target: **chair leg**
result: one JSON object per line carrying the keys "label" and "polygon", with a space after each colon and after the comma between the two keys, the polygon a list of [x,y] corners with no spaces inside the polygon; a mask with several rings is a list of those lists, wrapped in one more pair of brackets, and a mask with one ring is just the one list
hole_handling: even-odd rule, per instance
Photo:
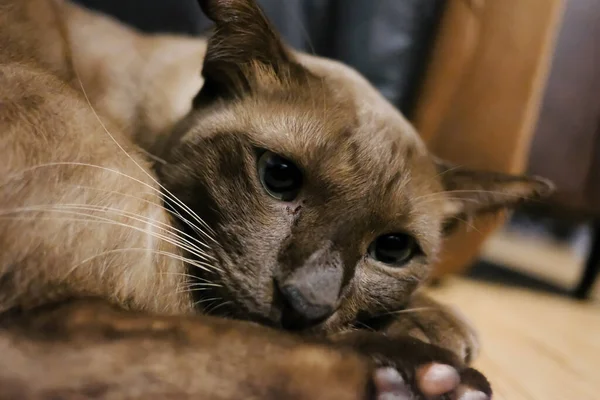
{"label": "chair leg", "polygon": [[573,291],[572,293],[573,297],[583,300],[588,299],[588,298],[597,278],[600,273],[600,220],[594,222],[592,233],[592,239],[590,252],[587,259],[583,275],[580,281]]}

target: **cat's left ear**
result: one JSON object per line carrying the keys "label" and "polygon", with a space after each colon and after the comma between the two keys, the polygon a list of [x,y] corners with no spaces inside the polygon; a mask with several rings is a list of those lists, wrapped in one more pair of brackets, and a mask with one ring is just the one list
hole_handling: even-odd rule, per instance
{"label": "cat's left ear", "polygon": [[306,75],[308,72],[295,61],[273,26],[255,0],[198,0],[202,10],[215,24],[215,29],[208,42],[202,73],[205,79],[204,92],[209,97],[229,98],[242,96],[262,85],[285,83]]}
{"label": "cat's left ear", "polygon": [[548,196],[554,191],[554,185],[549,181],[543,178],[511,175],[495,172],[477,171],[455,166],[436,159],[436,164],[443,187],[446,193],[446,202],[444,212],[448,218],[464,216],[473,217],[483,213],[491,212],[507,208],[511,208],[524,203],[535,201]]}

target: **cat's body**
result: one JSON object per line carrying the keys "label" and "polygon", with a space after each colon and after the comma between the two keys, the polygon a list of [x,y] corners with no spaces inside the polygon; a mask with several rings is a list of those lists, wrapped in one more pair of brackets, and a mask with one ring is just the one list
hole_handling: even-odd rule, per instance
{"label": "cat's body", "polygon": [[[499,207],[548,189],[545,182],[451,169],[439,169],[412,128],[360,75],[339,63],[287,51],[252,1],[204,1],[204,9],[219,27],[209,43],[201,39],[141,35],[111,20],[60,0],[0,0],[0,159],[0,207],[0,310],[15,315],[45,304],[93,296],[134,312],[172,314],[213,313],[326,336],[397,368],[411,381],[418,365],[433,361],[446,362],[461,370],[476,346],[471,329],[448,310],[414,293],[440,247],[442,226],[451,217]],[[234,385],[239,396],[251,398],[283,398],[282,393],[308,399],[320,392],[324,398],[364,398],[373,365],[357,355],[317,346],[262,328],[232,322],[228,339],[219,337],[229,322],[209,318],[162,320],[147,314],[118,315],[99,307],[97,313],[108,316],[98,324],[85,316],[91,306],[83,304],[81,314],[68,308],[52,329],[60,334],[44,339],[22,333],[36,324],[8,318],[0,343],[22,361],[14,375],[0,373],[0,381],[23,379],[34,360],[36,346],[70,338],[76,344],[73,357],[85,365],[105,340],[118,345],[104,350],[111,360],[101,376],[119,363],[119,343],[137,353],[120,361],[138,367],[138,374],[119,384],[144,386],[145,393],[133,391],[123,398],[156,396],[236,398],[236,394],[215,393],[217,386]],[[254,363],[303,379],[329,381],[334,389],[328,394],[297,382],[281,390],[268,392],[278,377],[264,376],[253,390],[248,383]],[[293,193],[273,193],[263,173],[279,161],[297,170],[302,187]],[[202,361],[197,366],[206,383],[195,388],[169,376],[183,355],[174,348],[194,352]],[[65,372],[71,387],[58,375],[26,393],[22,383],[12,385],[21,398],[35,398],[52,387],[79,392],[85,384]],[[144,370],[144,355],[153,344],[171,349],[157,357],[164,363],[159,372]],[[411,248],[382,252],[380,238],[394,232],[404,232],[393,239],[410,243]],[[375,326],[390,336],[353,334],[356,323]],[[432,310],[422,318],[416,314],[394,317],[394,311],[424,305]],[[286,352],[309,352],[303,345],[313,349],[315,358],[296,361]],[[225,340],[240,344],[235,356],[222,357]],[[429,349],[404,338],[409,334],[432,343]],[[165,159],[154,166],[144,150]],[[100,392],[117,397],[122,386]],[[249,350],[264,345],[266,358]],[[153,329],[171,334],[155,339]],[[453,350],[456,359],[435,346]],[[50,358],[46,365],[60,365],[60,360]],[[394,337],[404,353],[393,349]],[[454,196],[445,196],[444,190],[456,190]],[[152,379],[161,388],[152,393]],[[205,374],[216,367],[224,373]],[[396,254],[407,256],[401,265]]]}
{"label": "cat's body", "polygon": [[[160,60],[151,65],[137,66],[154,58],[143,53],[146,40],[116,24],[65,3],[33,0],[24,2],[4,1],[0,2],[0,59],[2,147],[2,209],[13,212],[3,214],[0,232],[2,287],[0,309],[32,306],[74,295],[97,295],[134,308],[158,312],[189,312],[192,308],[181,290],[183,263],[178,259],[161,256],[158,252],[178,253],[174,246],[154,236],[163,233],[161,226],[172,224],[160,200],[160,189],[148,162],[131,140],[137,132],[136,120],[147,120],[171,109],[152,109],[152,99],[139,99],[160,74],[150,69],[160,67]],[[86,206],[119,210],[137,215],[137,220],[96,210],[96,218],[85,215],[95,213]],[[189,43],[182,37],[176,46],[189,46],[194,57],[202,56],[203,43]],[[161,124],[168,124],[186,114],[187,108],[162,118]],[[81,49],[71,48],[71,44],[86,42],[95,53],[88,55]],[[106,31],[105,47],[98,46],[91,35]],[[117,68],[116,61],[131,56],[125,61],[131,70]],[[171,105],[176,96],[168,99],[155,99]],[[198,85],[190,72],[189,86]],[[147,131],[160,133],[164,127],[159,126]],[[152,96],[159,97],[164,91],[154,89]],[[161,44],[148,43],[150,52]],[[81,223],[84,218],[93,218],[95,222]],[[111,41],[110,34],[116,34],[119,38]],[[106,251],[114,251],[104,256],[95,257]],[[88,104],[86,94],[94,105]],[[195,66],[201,68],[201,59]]]}

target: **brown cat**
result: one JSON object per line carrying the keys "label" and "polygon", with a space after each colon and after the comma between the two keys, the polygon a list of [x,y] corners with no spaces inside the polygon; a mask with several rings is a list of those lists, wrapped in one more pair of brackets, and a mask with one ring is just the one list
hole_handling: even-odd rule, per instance
{"label": "brown cat", "polygon": [[[286,48],[253,0],[201,0],[205,13],[217,23],[210,40],[163,36],[144,36],[109,19],[60,0],[0,0],[0,155],[0,203],[3,209],[0,231],[0,310],[4,311],[0,363],[0,398],[324,398],[403,398],[448,394],[460,399],[486,398],[492,393],[484,377],[466,366],[477,349],[473,331],[457,315],[416,292],[440,248],[444,227],[459,217],[495,210],[550,192],[547,181],[450,167],[433,159],[408,122],[356,72],[336,62],[294,52]],[[285,334],[280,329],[302,332],[302,336]],[[115,309],[87,297],[111,302]],[[415,307],[429,312],[409,313]]]}

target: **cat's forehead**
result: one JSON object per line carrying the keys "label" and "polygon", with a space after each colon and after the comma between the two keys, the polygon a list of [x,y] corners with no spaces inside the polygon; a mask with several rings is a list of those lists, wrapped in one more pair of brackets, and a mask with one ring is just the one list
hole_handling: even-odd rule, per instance
{"label": "cat's forehead", "polygon": [[334,171],[343,180],[348,174],[371,175],[385,179],[400,175],[408,176],[413,168],[418,168],[420,159],[429,157],[426,147],[411,125],[406,120],[376,89],[359,74],[347,66],[324,59],[307,56],[302,56],[301,60],[314,75],[314,80],[305,86],[285,88],[277,96],[272,93],[254,98],[241,107],[248,116],[246,123],[253,128],[249,132],[253,139],[271,150],[279,152],[304,164],[306,168],[319,168]]}
{"label": "cat's forehead", "polygon": [[233,106],[231,120],[237,120],[253,139],[292,155],[297,152],[304,159],[326,155],[331,158],[337,155],[343,157],[347,151],[358,152],[363,159],[374,156],[385,164],[400,164],[412,154],[423,154],[427,152],[423,143],[412,127],[396,109],[368,82],[358,73],[349,67],[324,59],[301,55],[300,60],[313,75],[311,80],[301,85],[276,85],[258,93],[246,97]]}

